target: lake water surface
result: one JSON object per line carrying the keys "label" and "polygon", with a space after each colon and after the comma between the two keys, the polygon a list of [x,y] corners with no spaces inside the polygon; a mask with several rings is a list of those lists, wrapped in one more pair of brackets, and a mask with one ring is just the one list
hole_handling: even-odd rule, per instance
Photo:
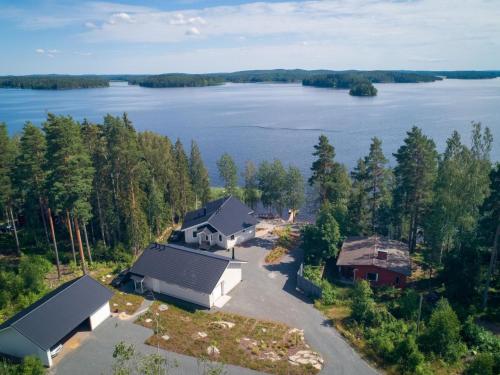
{"label": "lake water surface", "polygon": [[98,123],[107,112],[117,116],[126,111],[138,130],[151,130],[168,136],[173,140],[179,137],[188,149],[191,138],[198,142],[214,184],[219,182],[215,162],[224,151],[230,153],[241,168],[246,160],[260,161],[277,158],[300,167],[307,176],[312,159],[311,153],[319,135],[323,133],[329,137],[336,150],[338,160],[352,168],[358,158],[367,154],[371,137],[376,136],[382,139],[385,153],[389,157],[401,144],[407,131],[414,125],[422,127],[425,133],[435,140],[440,151],[444,148],[446,138],[455,130],[461,132],[465,141],[469,143],[471,121],[480,121],[491,128],[494,136],[492,159],[500,161],[500,79],[487,80],[446,80],[432,83],[410,84],[377,84],[378,96],[371,98],[350,97],[347,91],[305,87],[299,84],[229,84],[214,87],[153,89],[114,83],[108,88],[55,91],[0,89],[0,121],[6,122],[11,134],[18,132],[27,119],[39,125],[48,112],[71,115],[78,120],[85,118]]}

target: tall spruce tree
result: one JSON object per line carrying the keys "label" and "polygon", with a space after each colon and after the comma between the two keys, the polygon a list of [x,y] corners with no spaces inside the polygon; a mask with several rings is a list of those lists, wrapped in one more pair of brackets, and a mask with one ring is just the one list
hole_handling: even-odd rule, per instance
{"label": "tall spruce tree", "polygon": [[384,217],[388,210],[391,198],[390,193],[390,187],[391,171],[386,166],[388,162],[382,151],[382,142],[377,137],[373,137],[369,153],[365,158],[366,170],[366,177],[369,211],[371,226],[371,233],[386,234],[386,229]]}
{"label": "tall spruce tree", "polygon": [[176,176],[175,180],[177,185],[176,189],[177,195],[176,193],[177,198],[174,202],[175,211],[178,216],[182,217],[194,206],[191,182],[189,171],[189,161],[182,144],[178,138],[174,146],[174,157],[176,164]]}
{"label": "tall spruce tree", "polygon": [[347,234],[352,235],[368,235],[371,233],[370,228],[369,195],[368,194],[369,188],[367,174],[367,168],[365,159],[360,158],[351,174],[352,181],[353,181],[348,204]]}
{"label": "tall spruce tree", "polygon": [[397,162],[394,172],[395,176],[395,185],[393,194],[394,200],[395,223],[398,229],[399,236],[408,240],[410,250],[413,251],[416,246],[417,234],[418,228],[422,226],[424,214],[428,212],[433,196],[433,188],[437,172],[437,162],[438,156],[434,141],[423,134],[421,129],[417,127],[413,127],[407,134],[403,144],[394,155]]}
{"label": "tall spruce tree", "polygon": [[203,162],[202,156],[197,143],[193,140],[191,143],[191,149],[189,163],[189,169],[192,187],[195,198],[195,207],[198,208],[202,203],[202,205],[206,203],[210,200],[210,183],[209,179],[208,172]]}

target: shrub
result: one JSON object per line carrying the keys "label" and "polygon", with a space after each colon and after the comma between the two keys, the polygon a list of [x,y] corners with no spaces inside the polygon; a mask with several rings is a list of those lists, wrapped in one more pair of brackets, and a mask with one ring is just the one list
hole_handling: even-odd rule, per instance
{"label": "shrub", "polygon": [[473,317],[469,316],[463,326],[462,331],[462,335],[466,343],[470,346],[481,352],[500,353],[500,339],[496,336],[482,327],[476,324]]}
{"label": "shrub", "polygon": [[321,286],[322,280],[322,267],[309,265],[305,265],[303,269],[303,277],[310,281],[319,286]]}
{"label": "shrub", "polygon": [[466,375],[495,375],[496,373],[494,372],[495,368],[495,359],[492,353],[479,353],[471,363],[465,372]]}
{"label": "shrub", "polygon": [[416,291],[412,289],[407,289],[402,296],[399,301],[399,305],[396,310],[397,316],[407,320],[416,320],[418,313],[419,300],[420,296]]}
{"label": "shrub", "polygon": [[396,363],[399,357],[395,354],[395,350],[401,341],[405,341],[409,328],[407,324],[401,320],[391,319],[386,320],[388,321],[384,321],[377,327],[367,329],[365,333],[368,342],[377,355],[381,358],[390,363]]}
{"label": "shrub", "polygon": [[352,296],[351,317],[357,322],[363,324],[369,324],[373,321],[375,314],[375,303],[373,299],[373,293],[371,288],[369,284],[365,279],[360,281],[356,282],[354,288],[352,292]]}
{"label": "shrub", "polygon": [[23,359],[23,360],[18,372],[19,375],[42,375],[46,373],[45,368],[39,358],[32,356],[28,356]]}
{"label": "shrub", "polygon": [[397,359],[401,373],[406,374],[411,374],[417,372],[417,368],[418,369],[423,366],[425,360],[424,356],[420,351],[417,345],[416,340],[414,335],[409,335],[400,340],[394,352],[394,355]]}
{"label": "shrub", "polygon": [[432,313],[425,332],[422,338],[423,347],[426,351],[434,353],[449,361],[454,361],[460,357],[463,353],[464,349],[463,345],[460,341],[460,323],[456,314],[446,299],[441,299]]}
{"label": "shrub", "polygon": [[332,305],[335,303],[336,299],[336,292],[334,288],[329,282],[325,281],[322,284],[322,303],[325,305]]}

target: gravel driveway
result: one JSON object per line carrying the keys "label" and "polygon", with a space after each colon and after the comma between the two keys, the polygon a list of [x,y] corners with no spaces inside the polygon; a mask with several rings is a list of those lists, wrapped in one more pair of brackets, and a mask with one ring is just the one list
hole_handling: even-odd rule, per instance
{"label": "gravel driveway", "polygon": [[295,289],[296,280],[295,276],[301,261],[301,251],[297,250],[289,254],[278,265],[264,265],[264,258],[272,244],[268,237],[254,239],[246,243],[244,247],[239,247],[235,250],[237,258],[248,261],[243,267],[243,281],[229,294],[233,297],[220,310],[263,319],[280,321],[290,326],[304,329],[305,337],[312,349],[321,353],[325,361],[325,366],[321,374],[348,375],[354,375],[377,374],[377,371],[364,361],[350,346],[335,329],[329,326],[327,319],[314,307],[311,301]]}

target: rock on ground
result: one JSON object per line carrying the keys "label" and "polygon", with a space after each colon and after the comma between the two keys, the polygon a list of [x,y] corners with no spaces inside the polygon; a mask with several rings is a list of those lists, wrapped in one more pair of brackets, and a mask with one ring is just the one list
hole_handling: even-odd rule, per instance
{"label": "rock on ground", "polygon": [[222,321],[215,321],[210,323],[210,326],[217,328],[226,329],[230,329],[234,327],[235,325],[235,323],[221,320]]}
{"label": "rock on ground", "polygon": [[300,350],[294,354],[289,356],[289,362],[293,365],[310,365],[316,369],[321,370],[324,362],[321,356],[317,353],[310,350]]}
{"label": "rock on ground", "polygon": [[168,305],[165,304],[161,304],[158,309],[158,310],[162,312],[168,310]]}
{"label": "rock on ground", "polygon": [[220,354],[220,350],[215,346],[214,345],[210,345],[207,349],[207,354],[211,356],[216,356]]}

